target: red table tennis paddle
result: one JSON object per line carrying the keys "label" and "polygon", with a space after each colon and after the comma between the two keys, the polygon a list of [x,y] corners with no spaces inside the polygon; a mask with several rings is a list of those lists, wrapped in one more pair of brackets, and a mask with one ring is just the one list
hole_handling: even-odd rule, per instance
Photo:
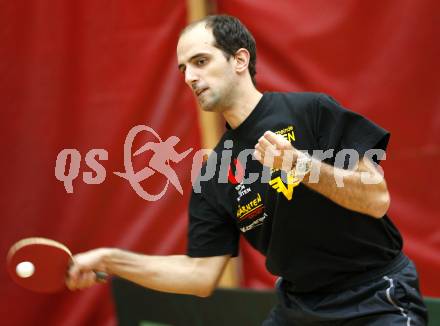
{"label": "red table tennis paddle", "polygon": [[[68,269],[72,261],[72,254],[66,246],[56,241],[50,239],[37,237],[23,239],[15,243],[10,249],[7,256],[7,268],[11,277],[16,283],[24,288],[37,292],[46,293],[51,293],[59,291],[65,288],[65,281]],[[107,274],[102,272],[95,272],[98,281],[105,281],[107,278]]]}

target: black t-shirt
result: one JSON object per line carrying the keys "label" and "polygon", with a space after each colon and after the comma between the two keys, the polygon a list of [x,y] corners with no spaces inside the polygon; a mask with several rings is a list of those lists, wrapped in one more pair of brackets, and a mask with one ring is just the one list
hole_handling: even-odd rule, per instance
{"label": "black t-shirt", "polygon": [[[240,232],[252,246],[266,256],[266,267],[272,274],[281,276],[290,282],[291,290],[298,292],[309,292],[337,286],[368,271],[384,266],[400,253],[403,241],[398,231],[387,216],[378,219],[343,208],[324,196],[312,190],[302,183],[286,184],[286,176],[278,171],[272,173],[253,158],[251,154],[258,139],[268,130],[283,135],[296,149],[309,151],[334,149],[335,154],[343,149],[355,149],[361,157],[368,150],[373,148],[386,149],[389,133],[360,115],[343,108],[328,95],[313,93],[264,93],[263,97],[245,121],[235,129],[228,129],[203,167],[199,178],[195,184],[190,202],[188,255],[194,257],[204,257],[230,254],[236,257],[238,250],[238,243]],[[249,183],[255,174],[259,177],[255,182]],[[324,161],[333,165],[334,159],[330,158]]]}

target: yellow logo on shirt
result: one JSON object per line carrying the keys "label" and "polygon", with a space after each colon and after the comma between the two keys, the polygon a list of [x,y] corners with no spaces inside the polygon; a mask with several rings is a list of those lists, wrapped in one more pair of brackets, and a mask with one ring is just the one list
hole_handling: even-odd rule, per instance
{"label": "yellow logo on shirt", "polygon": [[283,129],[274,132],[277,134],[281,135],[287,140],[290,142],[295,141],[295,138],[294,127],[291,125]]}
{"label": "yellow logo on shirt", "polygon": [[244,219],[250,213],[256,211],[260,212],[260,208],[264,207],[263,206],[261,195],[258,192],[257,195],[253,200],[248,203],[244,205],[239,205],[236,214],[238,219]]}
{"label": "yellow logo on shirt", "polygon": [[290,175],[287,175],[287,188],[283,181],[281,177],[282,176],[279,176],[273,179],[269,182],[270,186],[278,192],[283,194],[286,198],[286,199],[290,201],[292,199],[293,195],[294,188],[298,186],[299,185],[301,181],[297,179]]}
{"label": "yellow logo on shirt", "polygon": [[[300,184],[300,180],[296,179],[292,175],[287,175],[287,187],[280,176],[273,179],[269,182],[270,186],[278,192],[283,194],[287,200],[291,200],[293,196],[293,192],[295,187],[296,187]],[[296,140],[294,129],[295,128],[291,125],[284,128],[280,130],[274,132],[282,136],[291,143]],[[279,171],[278,169],[272,169],[271,172],[272,173]]]}

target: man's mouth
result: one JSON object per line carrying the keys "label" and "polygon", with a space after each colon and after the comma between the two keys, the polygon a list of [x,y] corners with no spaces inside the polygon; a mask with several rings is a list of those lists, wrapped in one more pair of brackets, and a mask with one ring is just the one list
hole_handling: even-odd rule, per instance
{"label": "man's mouth", "polygon": [[195,94],[196,94],[197,97],[209,88],[203,88],[201,89],[196,90]]}

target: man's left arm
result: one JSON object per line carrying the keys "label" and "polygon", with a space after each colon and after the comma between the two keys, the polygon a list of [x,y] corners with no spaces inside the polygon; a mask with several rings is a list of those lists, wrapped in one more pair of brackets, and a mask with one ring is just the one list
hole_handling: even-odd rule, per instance
{"label": "man's left arm", "polygon": [[[386,213],[390,204],[390,198],[385,179],[378,170],[368,158],[362,157],[357,163],[353,171],[349,171],[329,165],[312,158],[312,165],[320,165],[319,181],[310,180],[310,172],[304,177],[303,183],[312,189],[330,199],[341,206],[376,218],[382,218]],[[339,178],[343,178],[343,186],[339,187],[336,181]],[[379,180],[371,183],[365,181],[368,180]]]}
{"label": "man's left arm", "polygon": [[[328,198],[342,207],[368,215],[377,218],[382,218],[387,212],[390,202],[390,198],[386,183],[381,172],[368,158],[362,157],[356,164],[352,170],[347,170],[327,164],[315,158],[311,158],[311,167],[314,172],[319,168],[318,180],[314,180],[310,173],[306,173],[302,182],[310,188]],[[255,151],[254,156],[263,164],[270,167],[283,170],[287,172],[295,170],[295,165],[298,157],[302,155],[300,151],[296,150],[288,141],[281,136],[277,135],[268,130],[258,141],[255,147]],[[285,161],[294,162],[286,165]]]}

